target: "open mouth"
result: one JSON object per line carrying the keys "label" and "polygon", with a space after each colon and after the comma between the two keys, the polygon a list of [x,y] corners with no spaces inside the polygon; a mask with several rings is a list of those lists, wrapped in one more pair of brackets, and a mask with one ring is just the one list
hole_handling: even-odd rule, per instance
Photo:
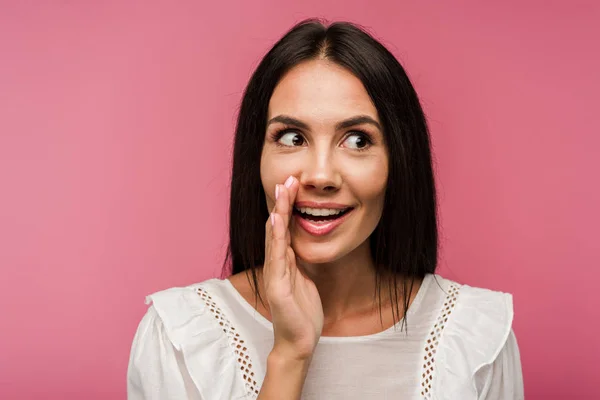
{"label": "open mouth", "polygon": [[334,221],[340,218],[352,210],[352,206],[344,209],[322,209],[300,208],[294,207],[293,214],[305,220],[315,223],[326,223]]}
{"label": "open mouth", "polygon": [[301,202],[295,204],[293,211],[293,217],[298,227],[313,237],[325,237],[333,232],[347,220],[354,209],[353,207],[346,207],[342,205],[332,204],[311,204],[307,202]]}

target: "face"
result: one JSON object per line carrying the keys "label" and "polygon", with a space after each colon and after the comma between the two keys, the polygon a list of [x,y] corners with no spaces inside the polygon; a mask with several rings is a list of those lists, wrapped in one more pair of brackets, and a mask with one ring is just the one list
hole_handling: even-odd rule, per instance
{"label": "face", "polygon": [[343,67],[325,60],[313,60],[296,66],[286,74],[276,87],[269,103],[266,133],[261,159],[261,178],[269,210],[273,209],[275,202],[275,185],[283,183],[291,175],[297,178],[300,184],[290,228],[292,248],[302,261],[313,264],[334,262],[356,251],[368,249],[368,239],[380,220],[383,208],[388,172],[388,154],[378,113],[360,80]]}

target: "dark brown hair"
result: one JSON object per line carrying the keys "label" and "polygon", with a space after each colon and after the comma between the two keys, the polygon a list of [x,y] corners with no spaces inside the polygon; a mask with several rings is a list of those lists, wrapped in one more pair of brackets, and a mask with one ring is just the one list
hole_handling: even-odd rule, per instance
{"label": "dark brown hair", "polygon": [[[362,81],[380,116],[389,153],[389,172],[382,217],[369,239],[377,277],[377,296],[381,304],[381,288],[384,275],[393,277],[387,288],[393,303],[395,320],[399,320],[398,291],[402,297],[403,310],[407,309],[415,278],[423,278],[426,273],[434,273],[437,265],[438,241],[436,195],[429,136],[426,120],[417,95],[405,71],[396,58],[379,42],[357,25],[346,22],[337,22],[327,26],[318,19],[308,19],[297,24],[268,51],[254,72],[245,90],[236,126],[231,183],[229,225],[229,243],[223,271],[224,276],[250,270],[256,295],[260,298],[255,267],[263,265],[265,253],[265,224],[269,215],[260,175],[260,162],[265,134],[269,101],[276,85],[285,73],[301,62],[317,59],[327,59],[347,69]],[[403,290],[398,290],[398,277],[403,277]]]}

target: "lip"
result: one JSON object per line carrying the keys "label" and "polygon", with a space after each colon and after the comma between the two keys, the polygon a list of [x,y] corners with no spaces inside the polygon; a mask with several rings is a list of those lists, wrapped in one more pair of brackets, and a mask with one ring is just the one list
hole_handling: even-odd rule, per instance
{"label": "lip", "polygon": [[299,201],[294,203],[294,207],[299,208],[305,207],[308,208],[313,208],[336,209],[344,209],[352,207],[350,206],[338,203],[326,202],[319,202],[303,201]]}
{"label": "lip", "polygon": [[[314,236],[324,236],[332,232],[336,228],[342,224],[355,209],[352,208],[342,216],[332,221],[325,223],[314,223],[307,220],[301,217],[297,214],[293,215],[296,223],[308,233]],[[331,207],[331,203],[320,203],[318,207],[311,205],[302,205],[302,207],[327,208],[348,208],[347,206],[339,207]],[[323,204],[327,205],[329,206],[324,206]]]}

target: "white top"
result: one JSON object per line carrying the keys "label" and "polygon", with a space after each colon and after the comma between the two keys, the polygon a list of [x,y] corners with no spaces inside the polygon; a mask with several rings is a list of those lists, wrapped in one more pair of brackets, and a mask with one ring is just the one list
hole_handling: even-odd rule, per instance
{"label": "white top", "polygon": [[[302,399],[345,400],[357,399],[516,400],[523,399],[523,384],[519,352],[514,334],[511,328],[513,316],[512,295],[461,285],[436,275],[426,276],[407,313],[408,330],[400,330],[401,321],[393,327],[377,334],[354,337],[321,337],[314,354],[302,393]],[[201,283],[182,288],[172,288],[148,296],[147,303],[152,303],[139,325],[132,347],[128,371],[128,399],[194,399],[199,400],[256,399],[265,375],[267,357],[273,345],[272,324],[255,310],[227,280],[212,279]]]}

